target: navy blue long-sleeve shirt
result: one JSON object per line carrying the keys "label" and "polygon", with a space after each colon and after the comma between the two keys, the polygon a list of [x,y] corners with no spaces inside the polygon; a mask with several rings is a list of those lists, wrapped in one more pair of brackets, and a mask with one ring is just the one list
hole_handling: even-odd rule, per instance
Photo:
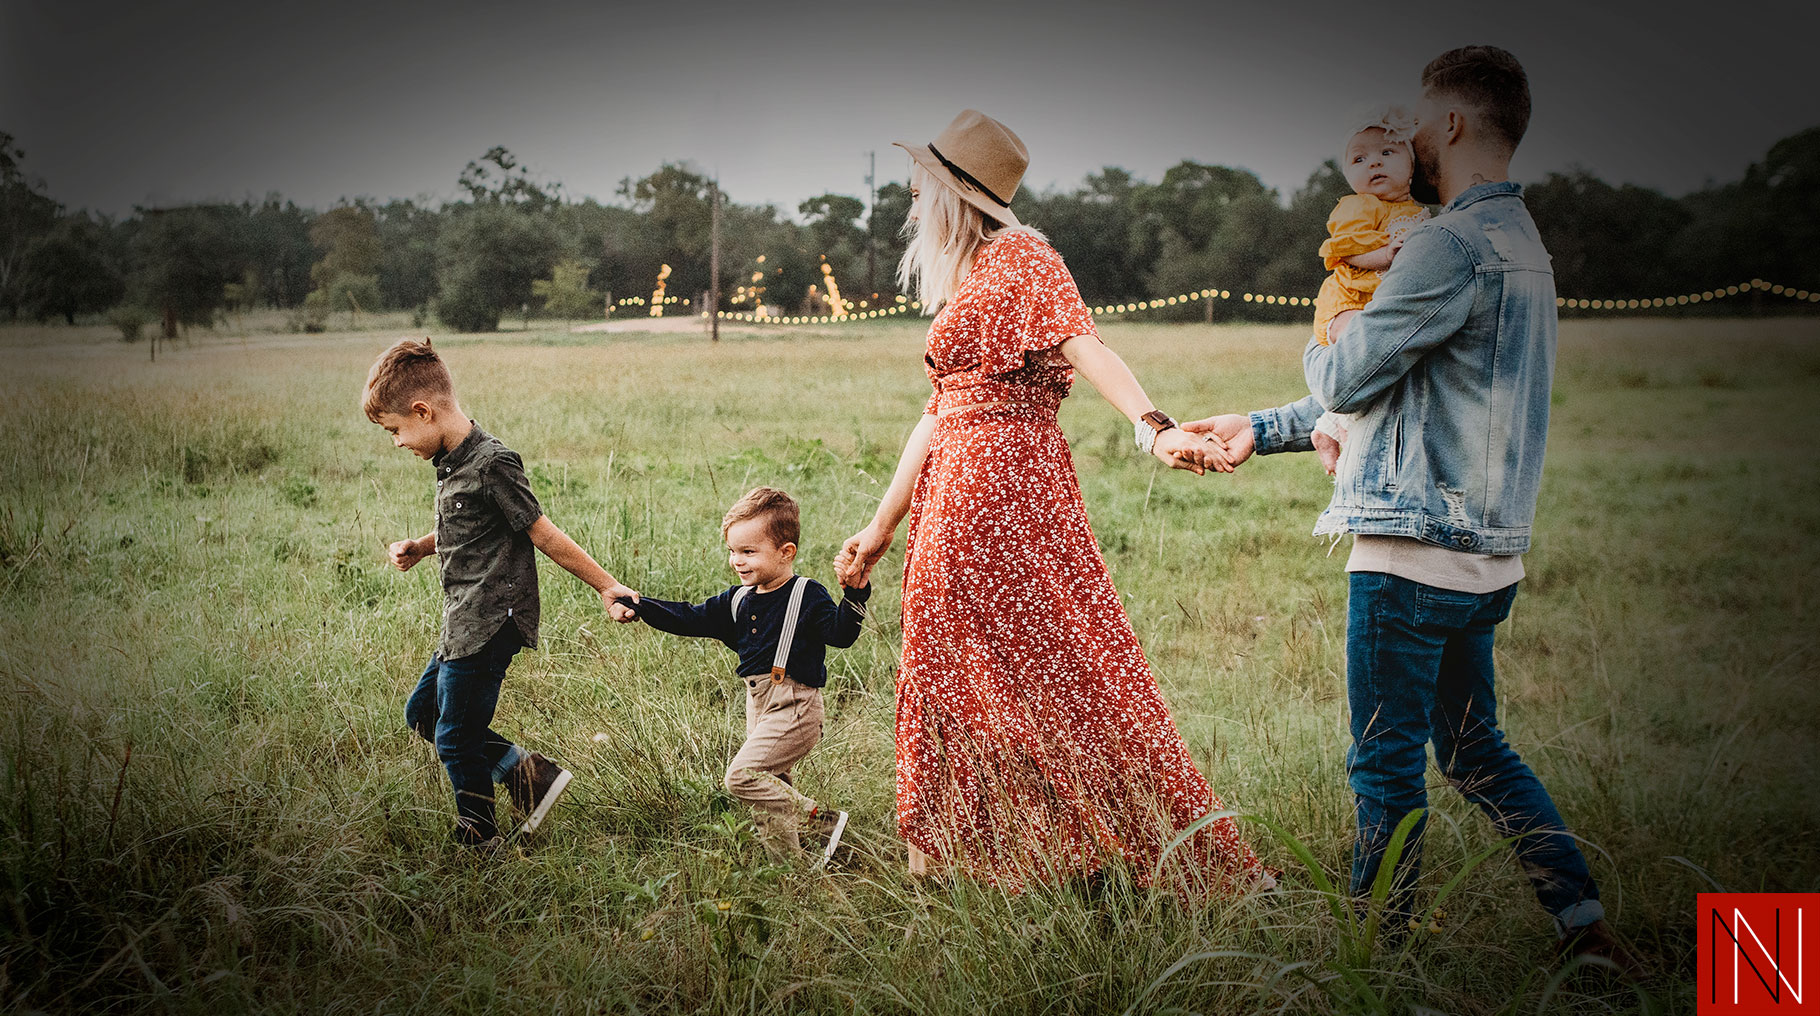
{"label": "navy blue long-sleeve shirt", "polygon": [[[744,677],[768,674],[774,662],[790,595],[791,583],[767,593],[754,588],[741,599],[737,624],[731,608],[732,594],[741,587],[735,585],[699,604],[642,597],[633,608],[637,616],[652,627],[671,634],[717,639],[738,653],[737,675]],[[785,670],[789,677],[808,687],[819,688],[826,684],[825,647],[847,648],[858,639],[871,586],[843,590],[843,601],[837,606],[823,585],[806,577],[798,624]]]}

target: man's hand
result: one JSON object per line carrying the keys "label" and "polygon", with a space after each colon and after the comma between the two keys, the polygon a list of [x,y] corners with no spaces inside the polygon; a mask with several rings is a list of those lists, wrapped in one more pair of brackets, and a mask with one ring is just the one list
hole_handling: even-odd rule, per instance
{"label": "man's hand", "polygon": [[407,571],[429,554],[418,540],[408,539],[395,542],[388,546],[388,558],[391,564],[400,571]]}
{"label": "man's hand", "polygon": [[604,608],[612,620],[622,623],[631,623],[638,618],[633,609],[615,601],[622,597],[630,598],[635,603],[639,601],[641,594],[622,583],[616,583],[598,591]]}
{"label": "man's hand", "polygon": [[1253,454],[1255,447],[1255,438],[1249,417],[1243,414],[1224,414],[1181,424],[1180,429],[1190,434],[1204,435],[1211,434],[1220,438],[1224,443],[1229,466],[1228,471],[1235,469]]}

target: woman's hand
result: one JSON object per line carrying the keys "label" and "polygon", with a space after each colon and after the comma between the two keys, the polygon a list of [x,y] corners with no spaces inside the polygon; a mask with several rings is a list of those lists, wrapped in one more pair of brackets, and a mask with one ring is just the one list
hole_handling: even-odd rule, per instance
{"label": "woman's hand", "polygon": [[856,588],[867,584],[873,568],[890,548],[895,533],[883,530],[875,521],[847,540],[834,560],[837,577],[843,587]]}
{"label": "woman's hand", "polygon": [[1152,447],[1152,454],[1173,468],[1190,470],[1201,476],[1209,468],[1223,473],[1233,471],[1232,458],[1223,439],[1216,434],[1193,434],[1176,426],[1158,434]]}

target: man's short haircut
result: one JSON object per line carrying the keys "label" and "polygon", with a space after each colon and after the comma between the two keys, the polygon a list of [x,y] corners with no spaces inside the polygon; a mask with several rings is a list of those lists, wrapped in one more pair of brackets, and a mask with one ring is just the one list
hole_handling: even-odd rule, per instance
{"label": "man's short haircut", "polygon": [[797,502],[782,490],[761,486],[749,491],[730,507],[723,519],[722,533],[724,539],[732,524],[754,519],[763,519],[766,536],[779,546],[788,543],[795,544],[800,542],[800,510]]}
{"label": "man's short haircut", "polygon": [[1500,48],[1489,46],[1467,46],[1445,52],[1431,61],[1422,72],[1421,82],[1425,93],[1449,95],[1482,112],[1485,127],[1511,150],[1516,148],[1526,132],[1531,113],[1531,100],[1526,73],[1514,55]]}
{"label": "man's short haircut", "polygon": [[452,379],[445,365],[427,338],[420,342],[410,339],[400,340],[380,355],[371,368],[364,389],[362,407],[369,419],[376,422],[380,413],[407,415],[413,402],[424,401],[439,404],[451,404],[454,394]]}

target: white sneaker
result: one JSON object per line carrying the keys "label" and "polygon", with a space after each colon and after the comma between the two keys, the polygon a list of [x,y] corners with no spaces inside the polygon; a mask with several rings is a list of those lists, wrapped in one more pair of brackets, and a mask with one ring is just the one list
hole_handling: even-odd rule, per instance
{"label": "white sneaker", "polygon": [[845,811],[834,811],[830,812],[818,811],[810,820],[811,830],[828,838],[819,858],[813,866],[813,870],[821,870],[826,868],[839,845],[850,815]]}

